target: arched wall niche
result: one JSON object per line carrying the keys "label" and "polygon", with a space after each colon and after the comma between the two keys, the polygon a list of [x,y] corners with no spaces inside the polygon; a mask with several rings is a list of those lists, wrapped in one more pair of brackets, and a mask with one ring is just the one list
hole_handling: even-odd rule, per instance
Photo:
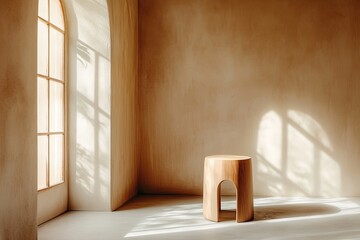
{"label": "arched wall niche", "polygon": [[110,98],[111,94],[110,69],[110,30],[108,4],[106,0],[92,0],[88,1],[70,0],[63,0],[65,8],[68,31],[67,47],[68,55],[68,113],[69,123],[68,127],[69,135],[68,141],[69,199],[69,209],[76,210],[110,210],[110,156],[111,107]]}
{"label": "arched wall niche", "polygon": [[137,71],[137,1],[122,0],[118,1],[96,0],[83,1],[79,0],[63,0],[65,9],[68,32],[67,46],[68,54],[67,72],[69,85],[68,98],[69,124],[68,129],[69,133],[68,146],[69,203],[68,210],[98,210],[107,211],[114,210],[136,194],[137,179],[136,160],[136,97]]}
{"label": "arched wall niche", "polygon": [[110,126],[111,122],[110,103],[111,86],[110,81],[110,32],[108,8],[106,0],[92,0],[88,1],[72,0],[62,0],[66,30],[66,56],[67,104],[67,116],[68,120],[67,131],[67,160],[65,180],[65,184],[60,184],[49,189],[38,193],[38,225],[68,210],[110,210]]}

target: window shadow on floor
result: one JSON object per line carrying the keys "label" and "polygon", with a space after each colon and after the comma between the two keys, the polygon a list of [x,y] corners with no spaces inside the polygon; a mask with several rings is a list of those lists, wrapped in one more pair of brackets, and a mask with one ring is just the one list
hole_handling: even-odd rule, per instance
{"label": "window shadow on floor", "polygon": [[[322,215],[332,214],[340,212],[339,208],[327,204],[315,203],[310,204],[287,204],[275,205],[259,206],[254,208],[254,221],[258,221],[276,219],[280,219],[302,217],[306,217]],[[236,214],[235,209],[231,210],[220,210],[220,221],[232,221],[236,219]]]}
{"label": "window shadow on floor", "polygon": [[259,221],[259,220],[278,219],[286,218],[303,217],[307,217],[311,216],[320,215],[332,214],[340,212],[339,208],[329,205],[325,204],[316,204],[289,204],[255,207],[255,216],[254,220]]}

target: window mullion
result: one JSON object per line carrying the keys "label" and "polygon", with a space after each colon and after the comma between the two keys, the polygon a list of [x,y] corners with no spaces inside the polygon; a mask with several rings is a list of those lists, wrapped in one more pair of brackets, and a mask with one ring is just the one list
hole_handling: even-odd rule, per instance
{"label": "window mullion", "polygon": [[[47,76],[48,90],[48,134],[50,131],[50,83],[49,79],[50,75],[50,35],[50,0],[48,0],[48,20],[47,24],[48,28],[48,60],[47,64],[48,70]],[[50,187],[50,145],[50,135],[47,136],[48,140],[48,155],[47,174],[47,187]]]}

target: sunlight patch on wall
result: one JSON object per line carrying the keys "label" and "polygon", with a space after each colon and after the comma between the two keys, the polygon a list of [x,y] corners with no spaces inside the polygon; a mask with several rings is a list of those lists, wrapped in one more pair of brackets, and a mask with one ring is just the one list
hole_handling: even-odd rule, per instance
{"label": "sunlight patch on wall", "polygon": [[[269,193],[277,195],[283,193],[283,185],[280,180],[281,178],[281,174],[279,169],[281,169],[282,147],[282,119],[276,112],[272,111],[266,114],[263,118],[260,125],[259,130],[259,135],[257,147],[257,161],[253,162],[256,173],[254,176],[255,180],[254,185],[255,194],[268,195]],[[265,185],[268,181],[273,184]]]}
{"label": "sunlight patch on wall", "polygon": [[71,0],[65,0],[65,6],[67,6],[68,20],[71,24],[69,26],[69,78],[70,92],[69,96],[70,118],[69,125],[70,132],[69,153],[70,203],[70,209],[77,210],[108,210],[110,205],[110,86],[110,32],[108,6],[106,0],[91,0],[87,1]]}
{"label": "sunlight patch on wall", "polygon": [[[299,186],[300,186],[304,193],[311,193],[312,189],[312,184],[315,180],[314,178],[313,169],[315,164],[315,160],[313,155],[315,148],[311,141],[307,138],[299,131],[292,126],[287,124],[287,143],[284,144],[287,154],[284,161],[284,166],[288,165],[287,166],[286,173],[285,177],[287,177],[290,181]],[[293,192],[289,186],[288,191]]]}
{"label": "sunlight patch on wall", "polygon": [[274,111],[270,111],[264,115],[259,126],[257,150],[257,156],[254,162],[255,178],[254,186],[255,194],[259,195],[286,196],[326,196],[324,197],[336,196],[340,195],[341,174],[339,166],[333,157],[333,150],[329,139],[326,133],[319,123],[310,116],[298,111],[290,110],[280,114]]}
{"label": "sunlight patch on wall", "polygon": [[[77,151],[76,162],[76,182],[79,188],[84,188],[87,192],[88,196],[96,195],[104,203],[109,196],[109,176],[110,162],[106,160],[110,158],[110,68],[110,61],[85,43],[78,40],[77,69],[77,99],[76,103],[77,107],[76,136],[77,136],[76,143],[78,150],[83,149],[82,151]],[[84,152],[88,154],[80,154]]]}
{"label": "sunlight patch on wall", "polygon": [[[279,169],[281,168],[282,140],[281,142],[282,130],[282,119],[276,112],[272,111],[265,115],[260,125],[259,131],[261,134],[261,138],[259,138],[257,152],[261,155],[266,155],[268,161],[271,162],[274,168]],[[260,166],[263,172],[269,171],[273,172],[264,165]]]}

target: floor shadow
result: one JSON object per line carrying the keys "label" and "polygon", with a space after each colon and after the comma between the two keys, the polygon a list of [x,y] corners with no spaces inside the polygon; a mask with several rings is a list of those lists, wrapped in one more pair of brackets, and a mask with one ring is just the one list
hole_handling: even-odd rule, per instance
{"label": "floor shadow", "polygon": [[256,221],[274,219],[290,218],[299,217],[305,217],[319,215],[333,214],[341,211],[336,207],[329,205],[316,203],[318,204],[291,204],[273,205],[257,207],[255,209],[255,213],[254,220]]}
{"label": "floor shadow", "polygon": [[122,211],[138,209],[143,209],[151,207],[155,207],[172,205],[185,204],[194,204],[202,201],[202,196],[184,195],[159,195],[143,194],[139,194],[130,200],[125,204],[114,211]]}
{"label": "floor shadow", "polygon": [[234,209],[232,210],[221,210],[219,213],[219,220],[220,222],[225,221],[232,221],[236,220],[236,210]]}
{"label": "floor shadow", "polygon": [[[275,219],[279,219],[301,217],[306,217],[320,215],[332,214],[340,212],[340,209],[336,207],[329,205],[316,203],[318,204],[292,204],[272,205],[255,207],[254,212],[254,221],[258,221]],[[236,218],[236,212],[235,208],[230,210],[220,210],[220,215],[219,221],[234,221]]]}

